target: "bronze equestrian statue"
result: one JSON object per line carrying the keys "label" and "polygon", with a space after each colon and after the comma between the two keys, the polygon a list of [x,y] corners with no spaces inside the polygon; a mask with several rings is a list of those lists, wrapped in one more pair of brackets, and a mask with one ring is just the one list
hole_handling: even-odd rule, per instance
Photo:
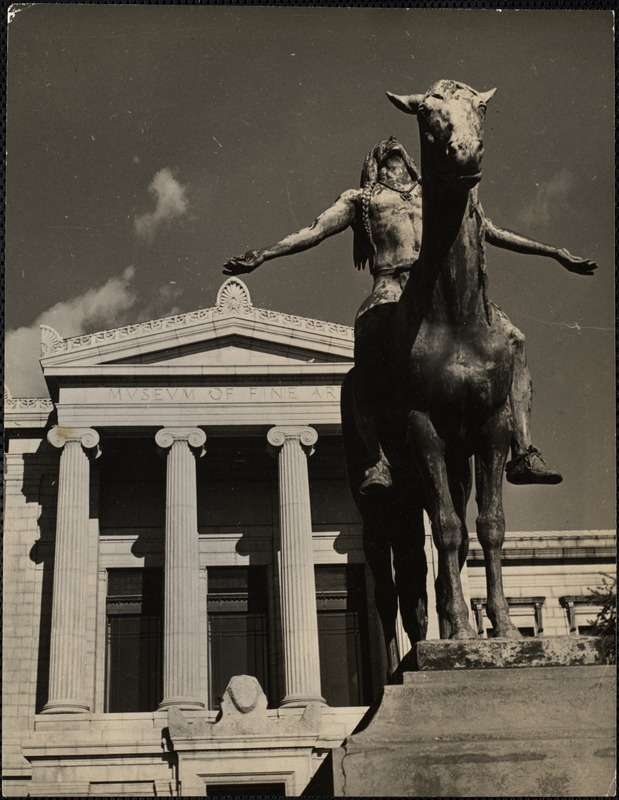
{"label": "bronze equestrian statue", "polygon": [[[521,634],[511,622],[502,584],[501,556],[505,527],[502,499],[502,477],[513,433],[513,404],[510,400],[516,365],[512,336],[503,316],[488,300],[485,249],[488,225],[477,196],[483,150],[482,130],[486,107],[495,90],[481,94],[463,84],[441,79],[424,94],[404,97],[387,94],[397,107],[418,117],[423,181],[423,228],[421,249],[397,305],[395,328],[395,372],[406,417],[408,445],[421,475],[439,559],[437,601],[442,637],[457,639],[478,638],[468,620],[468,611],[461,588],[460,574],[468,548],[466,517],[471,455],[475,458],[476,501],[478,505],[477,534],[484,552],[487,580],[487,612],[496,637],[519,638]],[[579,272],[591,273],[596,265],[581,261]]]}
{"label": "bronze equestrian statue", "polygon": [[[368,264],[374,281],[373,291],[358,311],[355,327],[355,369],[351,371],[342,389],[343,423],[352,493],[363,519],[364,550],[376,584],[376,599],[388,652],[389,673],[399,661],[394,631],[398,594],[405,629],[413,642],[425,637],[425,564],[420,496],[409,491],[412,472],[401,460],[403,478],[393,481],[391,468],[384,449],[393,451],[392,460],[398,461],[397,449],[402,450],[403,428],[397,430],[398,413],[385,414],[386,406],[393,405],[393,393],[390,388],[394,313],[412,264],[417,260],[421,241],[421,196],[419,172],[402,146],[393,138],[378,143],[367,156],[363,169],[360,189],[347,191],[309,227],[300,230],[269,247],[230,259],[224,266],[225,275],[249,274],[266,260],[305,250],[350,226],[354,232],[354,258],[358,269]],[[507,475],[514,483],[558,482],[562,477],[547,467],[531,443],[529,430],[530,378],[524,354],[524,336],[503,316],[505,327],[509,332],[517,367],[512,396],[515,421],[512,473]],[[484,232],[488,242],[520,252],[552,256],[570,271],[588,274],[596,265],[568,253],[498,228],[487,219]],[[394,558],[395,584],[392,578],[391,549]]]}

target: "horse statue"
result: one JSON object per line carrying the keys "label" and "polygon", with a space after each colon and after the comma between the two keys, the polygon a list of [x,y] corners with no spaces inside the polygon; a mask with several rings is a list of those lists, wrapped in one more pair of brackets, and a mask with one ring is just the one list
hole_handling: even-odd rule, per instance
{"label": "horse statue", "polygon": [[396,378],[406,424],[407,442],[421,478],[438,556],[437,603],[442,638],[461,639],[478,638],[470,622],[459,576],[468,548],[466,509],[471,481],[470,457],[474,455],[477,510],[476,530],[484,553],[487,582],[487,614],[492,623],[495,637],[520,638],[521,634],[511,621],[502,583],[501,554],[505,530],[502,496],[502,479],[512,432],[509,394],[515,361],[505,330],[487,296],[483,220],[477,197],[483,151],[482,129],[485,109],[495,90],[481,94],[464,84],[441,79],[424,94],[399,96],[388,93],[389,98],[399,109],[417,116],[421,141],[423,229],[420,253],[398,303],[395,334]]}

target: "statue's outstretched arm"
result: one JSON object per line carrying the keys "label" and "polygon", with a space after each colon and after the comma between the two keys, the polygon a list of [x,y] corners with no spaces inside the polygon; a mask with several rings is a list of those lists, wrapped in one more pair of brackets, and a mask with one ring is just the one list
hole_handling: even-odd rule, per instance
{"label": "statue's outstretched arm", "polygon": [[485,240],[492,244],[518,253],[547,256],[553,258],[569,271],[583,275],[592,275],[597,268],[597,264],[589,259],[584,259],[574,256],[567,249],[561,249],[536,241],[517,233],[496,227],[491,220],[485,217]]}
{"label": "statue's outstretched arm", "polygon": [[331,207],[326,210],[309,226],[289,235],[280,241],[268,247],[257,250],[250,250],[242,256],[233,257],[224,264],[224,274],[233,275],[248,273],[260,266],[264,261],[299,252],[315,246],[325,239],[344,230],[354,222],[356,211],[355,200],[359,194],[359,190],[349,190],[341,195]]}

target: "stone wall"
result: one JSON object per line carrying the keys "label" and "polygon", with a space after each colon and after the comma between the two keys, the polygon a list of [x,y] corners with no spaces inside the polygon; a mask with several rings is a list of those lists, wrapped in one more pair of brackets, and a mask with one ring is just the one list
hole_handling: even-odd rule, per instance
{"label": "stone wall", "polygon": [[6,791],[20,793],[20,786],[29,779],[31,768],[22,755],[21,740],[33,730],[36,705],[43,702],[48,672],[49,626],[52,593],[53,551],[52,546],[55,522],[55,505],[57,486],[54,478],[58,469],[58,453],[39,439],[22,435],[11,440],[6,456],[3,558],[3,764]]}

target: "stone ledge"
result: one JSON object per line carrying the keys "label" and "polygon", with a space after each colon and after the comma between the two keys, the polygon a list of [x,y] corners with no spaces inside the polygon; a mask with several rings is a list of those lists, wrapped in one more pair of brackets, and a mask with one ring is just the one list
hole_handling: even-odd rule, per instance
{"label": "stone ledge", "polygon": [[489,669],[543,667],[590,666],[605,664],[601,640],[596,637],[559,636],[546,638],[540,637],[516,640],[500,639],[484,639],[460,641],[446,640],[430,640],[418,643],[415,652],[410,653],[404,668],[415,668],[422,671],[472,669]]}

